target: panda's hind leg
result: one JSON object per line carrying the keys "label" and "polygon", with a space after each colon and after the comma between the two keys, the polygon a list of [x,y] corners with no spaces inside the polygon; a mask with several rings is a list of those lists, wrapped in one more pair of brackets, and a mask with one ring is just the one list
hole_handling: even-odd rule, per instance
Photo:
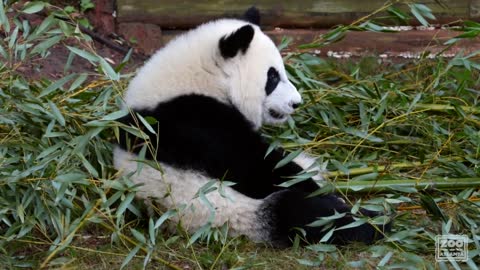
{"label": "panda's hind leg", "polygon": [[[266,198],[261,211],[263,219],[266,219],[271,231],[270,235],[272,243],[276,246],[288,246],[299,231],[294,228],[303,229],[306,233],[306,241],[311,244],[319,241],[333,228],[338,228],[355,222],[354,216],[351,212],[351,208],[341,199],[333,194],[308,197],[308,193],[292,189],[288,189],[276,193]],[[390,223],[383,226],[378,226],[372,225],[367,222],[358,226],[334,231],[328,242],[332,244],[341,245],[353,242],[361,242],[369,244],[384,237],[384,232],[390,231]],[[335,213],[339,213],[338,218],[332,220],[333,224],[318,226],[308,226],[313,222],[318,220],[322,217],[327,217],[335,215]],[[366,216],[371,217],[378,216],[379,213],[366,210],[361,210],[358,216]]]}

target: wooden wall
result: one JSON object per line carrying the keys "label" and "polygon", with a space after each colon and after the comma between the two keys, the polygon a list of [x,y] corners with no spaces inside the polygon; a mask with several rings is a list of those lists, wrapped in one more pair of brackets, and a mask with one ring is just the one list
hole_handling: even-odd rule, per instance
{"label": "wooden wall", "polygon": [[[188,28],[212,19],[222,17],[238,17],[249,7],[253,4],[261,10],[262,16],[262,25],[266,26],[295,27],[329,27],[340,24],[348,24],[357,19],[368,14],[382,6],[387,0],[303,0],[289,1],[267,0],[245,1],[223,0],[208,1],[182,0],[117,0],[117,22],[121,23],[136,22],[155,24],[163,28]],[[480,19],[480,0],[424,0],[419,2],[426,4],[431,8],[438,19],[436,23],[450,22],[459,18],[476,20]],[[438,2],[442,2],[445,6],[439,5]]]}

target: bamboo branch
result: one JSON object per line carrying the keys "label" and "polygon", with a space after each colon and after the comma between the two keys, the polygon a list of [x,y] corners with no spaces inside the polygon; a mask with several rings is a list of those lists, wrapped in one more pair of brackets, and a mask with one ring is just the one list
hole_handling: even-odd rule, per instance
{"label": "bamboo branch", "polygon": [[402,188],[414,188],[418,190],[422,190],[434,188],[444,190],[457,190],[472,187],[476,188],[480,187],[480,177],[475,178],[468,178],[446,179],[441,178],[421,181],[415,180],[385,180],[377,181],[373,180],[369,181],[360,181],[338,182],[335,183],[337,190],[344,192],[380,192],[392,190],[395,190],[395,187]]}

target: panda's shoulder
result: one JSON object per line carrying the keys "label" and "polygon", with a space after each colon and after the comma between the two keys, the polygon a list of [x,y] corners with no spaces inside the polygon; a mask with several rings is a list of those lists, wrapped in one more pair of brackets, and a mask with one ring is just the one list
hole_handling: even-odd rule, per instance
{"label": "panda's shoulder", "polygon": [[138,110],[143,116],[153,116],[159,121],[165,123],[173,123],[177,126],[182,125],[192,125],[196,127],[202,126],[205,127],[222,127],[226,129],[238,129],[253,130],[252,125],[236,107],[219,100],[212,96],[197,94],[190,94],[176,97],[168,101],[157,104],[155,108],[144,110]]}

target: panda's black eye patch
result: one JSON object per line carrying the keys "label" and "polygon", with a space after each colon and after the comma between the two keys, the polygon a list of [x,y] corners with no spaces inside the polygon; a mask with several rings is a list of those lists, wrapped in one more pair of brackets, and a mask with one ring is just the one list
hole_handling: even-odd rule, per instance
{"label": "panda's black eye patch", "polygon": [[280,77],[278,71],[274,67],[270,67],[267,73],[267,81],[265,87],[265,89],[267,96],[271,94],[277,86],[280,81]]}

